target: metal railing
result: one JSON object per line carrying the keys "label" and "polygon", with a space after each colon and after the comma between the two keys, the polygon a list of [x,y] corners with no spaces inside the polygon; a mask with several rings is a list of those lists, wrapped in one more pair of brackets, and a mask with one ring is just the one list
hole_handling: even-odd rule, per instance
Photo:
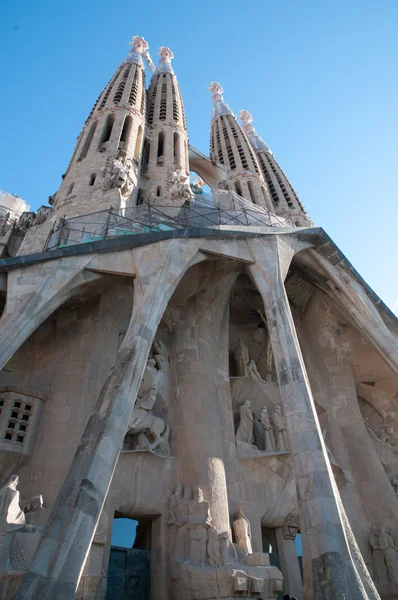
{"label": "metal railing", "polygon": [[200,227],[236,226],[279,227],[290,227],[294,224],[265,210],[256,207],[236,206],[232,209],[225,209],[205,204],[192,204],[188,206],[154,205],[145,204],[121,211],[113,208],[80,216],[60,220],[49,234],[44,247],[47,250],[127,235],[185,228]]}

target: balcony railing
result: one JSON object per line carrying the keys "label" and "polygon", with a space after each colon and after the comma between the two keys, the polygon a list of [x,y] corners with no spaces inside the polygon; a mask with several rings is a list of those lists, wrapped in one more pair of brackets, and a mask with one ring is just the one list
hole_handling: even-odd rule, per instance
{"label": "balcony railing", "polygon": [[244,226],[269,227],[294,227],[293,223],[286,219],[277,216],[264,209],[245,201],[235,194],[228,192],[215,192],[223,200],[226,208],[222,208],[219,201],[217,206],[205,198],[201,201],[191,201],[187,206],[157,205],[145,204],[121,211],[112,208],[107,210],[60,220],[49,234],[44,249],[46,250],[128,235],[185,228],[200,227],[216,228],[220,226],[240,227]]}

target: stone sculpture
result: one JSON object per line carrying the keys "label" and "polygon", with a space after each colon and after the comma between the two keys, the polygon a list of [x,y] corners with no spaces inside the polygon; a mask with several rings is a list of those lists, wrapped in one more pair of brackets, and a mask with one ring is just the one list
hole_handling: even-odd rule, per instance
{"label": "stone sculpture", "polygon": [[31,227],[33,225],[35,217],[35,213],[30,211],[30,212],[27,211],[22,213],[17,222],[15,228],[18,232],[25,233],[27,229]]}
{"label": "stone sculpture", "polygon": [[288,447],[287,430],[285,418],[282,413],[282,409],[280,405],[277,405],[272,416],[272,423],[275,429],[276,437],[276,450],[281,452],[288,451]]}
{"label": "stone sculpture", "polygon": [[19,478],[18,475],[11,475],[8,481],[0,490],[0,521],[3,531],[8,532],[24,528],[26,524],[25,515],[21,509],[20,504],[20,495],[17,486],[19,482]]}
{"label": "stone sculpture", "polygon": [[[159,385],[163,384],[162,388],[166,388],[168,369],[168,356],[167,349],[163,342],[155,340],[150,354],[148,358],[145,370],[137,396],[136,405],[131,417],[126,435],[134,436],[133,441],[133,450],[150,451],[162,456],[170,456],[171,452],[169,442],[170,431],[167,422],[163,419],[154,415],[152,411],[156,402],[159,389]],[[163,398],[162,392],[160,394],[161,398]]]}
{"label": "stone sculpture", "polygon": [[208,529],[211,521],[209,511],[209,504],[203,500],[203,493],[201,489],[197,487],[196,498],[189,503],[188,515],[189,537],[190,541],[189,558],[190,562],[194,564],[199,564],[203,567],[206,563],[208,533]]}
{"label": "stone sculpture", "polygon": [[257,366],[254,360],[250,358],[248,365],[248,373],[251,378],[258,380],[264,383],[266,383],[262,378],[259,372],[258,371]]}
{"label": "stone sculpture", "polygon": [[181,501],[179,501],[176,507],[176,512],[177,516],[176,525],[177,529],[176,533],[174,557],[177,561],[183,562],[189,559],[189,529],[188,520],[189,504],[192,499],[192,489],[189,487],[185,487]]}
{"label": "stone sculpture", "polygon": [[102,171],[103,180],[102,185],[103,190],[107,191],[113,188],[119,188],[123,195],[127,194],[131,189],[130,171],[132,167],[132,163],[130,159],[126,159],[124,154],[112,159],[108,158]]}
{"label": "stone sculpture", "polygon": [[189,176],[181,169],[176,169],[173,174],[172,178],[171,193],[173,199],[188,200],[194,198],[194,194],[192,191],[189,181]]}
{"label": "stone sculpture", "polygon": [[371,534],[369,538],[369,542],[372,549],[372,562],[374,573],[374,578],[377,583],[386,583],[388,582],[398,584],[398,553],[396,545],[387,527],[381,525],[380,532],[374,523],[371,527]]}
{"label": "stone sculpture", "polygon": [[42,531],[47,522],[48,516],[48,510],[44,508],[43,503],[43,496],[39,495],[31,498],[31,499],[28,505],[25,509],[25,519],[27,524],[34,526],[37,531]]}
{"label": "stone sculpture", "polygon": [[160,340],[154,340],[153,345],[153,355],[158,371],[164,373],[168,372],[169,365],[169,361],[167,348],[165,344]]}
{"label": "stone sculpture", "polygon": [[252,553],[251,532],[251,528],[250,523],[243,511],[242,508],[239,508],[234,517],[233,523],[233,527],[235,536],[238,546],[242,547],[246,551],[247,555]]}
{"label": "stone sculpture", "polygon": [[48,217],[53,210],[52,208],[48,206],[42,205],[38,210],[35,217],[33,224],[35,225],[39,225],[45,222]]}
{"label": "stone sculpture", "polygon": [[383,555],[384,562],[386,566],[388,580],[392,583],[398,583],[398,579],[397,548],[393,539],[391,536],[388,528],[383,525],[380,529],[379,542],[379,546],[381,551]]}
{"label": "stone sculpture", "polygon": [[244,404],[239,408],[240,414],[240,420],[236,435],[236,442],[243,442],[248,444],[252,444],[254,438],[253,435],[253,413],[251,409],[251,404],[250,400],[246,400]]}
{"label": "stone sculpture", "polygon": [[[0,490],[0,525],[1,529],[0,540],[0,570],[7,570],[26,571],[30,565],[39,542],[41,534],[37,530],[35,517],[30,523],[25,517],[25,515],[20,505],[20,495],[17,487],[19,480],[18,475],[11,475],[8,482]],[[29,506],[30,519],[36,511],[46,511],[42,506],[42,496],[38,496],[31,499]],[[35,515],[40,523],[39,528],[42,530],[44,525],[39,513]]]}
{"label": "stone sculpture", "polygon": [[384,559],[383,554],[380,548],[379,537],[379,533],[375,525],[371,525],[371,534],[369,538],[369,542],[372,549],[372,563],[374,574],[374,580],[379,583],[385,579],[384,575],[386,571],[384,564]]}
{"label": "stone sculpture", "polygon": [[[169,427],[166,421],[159,417],[157,417],[149,410],[138,408],[139,409],[134,409],[128,427],[127,435],[131,435],[138,434],[147,430],[153,439],[148,448],[137,448],[140,449],[148,449],[152,451],[158,450],[162,455],[170,456],[171,452],[169,442],[169,436],[170,432]],[[150,397],[154,402],[156,397],[153,393]]]}
{"label": "stone sculpture", "polygon": [[275,451],[274,436],[274,429],[273,429],[267,407],[263,407],[260,417],[260,422],[263,428],[264,432],[264,450],[267,452],[271,452]]}

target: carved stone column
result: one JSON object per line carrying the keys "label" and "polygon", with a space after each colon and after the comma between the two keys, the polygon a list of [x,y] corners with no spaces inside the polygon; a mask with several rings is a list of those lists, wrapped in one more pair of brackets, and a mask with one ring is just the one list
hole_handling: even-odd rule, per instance
{"label": "carved stone column", "polygon": [[[178,469],[180,482],[195,489],[198,485],[203,490],[204,498],[209,504],[212,526],[221,533],[230,530],[226,476],[225,472],[223,440],[224,435],[223,410],[219,390],[228,379],[228,347],[220,344],[222,335],[223,317],[231,289],[237,276],[237,271],[225,271],[219,270],[206,285],[206,288],[187,301],[182,312],[183,318],[179,321],[176,330],[175,361],[176,367],[176,385],[177,393],[170,411],[174,413],[173,420],[177,425],[173,432],[173,452],[178,458]],[[233,422],[230,426],[233,434]]]}
{"label": "carved stone column", "polygon": [[149,350],[167,303],[183,274],[192,263],[203,259],[196,254],[201,242],[194,240],[173,240],[138,249],[135,253],[137,272],[133,312],[126,335],[115,362],[103,387],[75,454],[68,474],[62,486],[48,526],[45,531],[29,572],[24,578],[15,596],[15,600],[29,600],[52,597],[56,600],[73,600],[76,590],[110,484],[135,401],[140,382],[144,371]]}
{"label": "carved stone column", "polygon": [[303,600],[303,583],[296,549],[295,540],[299,524],[299,519],[298,515],[289,515],[284,526],[276,529],[275,531],[278,553],[281,563],[281,568],[283,576],[283,582],[285,594],[290,594],[298,600]]}
{"label": "carved stone column", "polygon": [[[348,600],[379,599],[378,594],[364,565],[360,553],[354,558],[347,538],[349,525],[344,522],[344,511],[331,470],[298,340],[284,285],[284,280],[294,252],[288,237],[274,236],[272,239],[248,241],[257,262],[247,268],[262,297],[269,326],[272,346],[289,436],[295,470],[303,547],[304,562],[307,568],[306,597],[317,600],[344,597]],[[367,576],[364,587],[354,561],[361,563]]]}

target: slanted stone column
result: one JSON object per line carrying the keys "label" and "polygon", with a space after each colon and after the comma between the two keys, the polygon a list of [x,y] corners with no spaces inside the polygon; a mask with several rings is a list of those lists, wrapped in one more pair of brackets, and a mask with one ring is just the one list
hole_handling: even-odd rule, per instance
{"label": "slanted stone column", "polygon": [[[289,515],[284,526],[276,529],[275,531],[278,553],[281,563],[281,568],[283,576],[283,580],[284,590],[286,594],[290,594],[298,600],[303,600],[303,584],[295,543],[296,533],[297,535],[298,515]],[[297,526],[291,526],[292,516],[297,522]]]}
{"label": "slanted stone column", "polygon": [[230,528],[226,477],[225,472],[223,442],[224,430],[219,389],[228,378],[228,348],[221,345],[223,318],[230,292],[238,274],[235,269],[231,271],[217,271],[203,290],[187,301],[176,330],[176,345],[175,356],[177,384],[177,391],[173,406],[169,409],[174,412],[173,451],[178,458],[177,470],[181,484],[194,488],[199,487],[203,490],[204,500],[208,502],[213,527],[220,532],[229,532]]}
{"label": "slanted stone column", "polygon": [[327,283],[330,289],[330,296],[337,300],[348,312],[357,325],[362,334],[366,337],[394,373],[398,376],[398,338],[389,329],[386,325],[364,289],[351,275],[338,266],[333,265],[315,250],[310,249],[300,255],[299,261],[321,273],[329,279]]}
{"label": "slanted stone column", "polygon": [[[353,539],[349,545],[347,535],[353,538],[348,522],[344,520],[345,515],[331,469],[322,435],[291,312],[284,285],[284,280],[294,252],[287,237],[275,236],[271,239],[248,241],[257,262],[249,266],[248,270],[262,297],[268,322],[275,362],[290,440],[296,479],[301,528],[303,539],[303,557],[312,581],[305,581],[305,595],[307,599],[344,598],[348,600],[380,599]],[[360,564],[365,580],[363,584],[355,563]]]}
{"label": "slanted stone column", "polygon": [[35,600],[49,598],[56,600],[73,600],[113,474],[134,405],[150,348],[163,313],[172,294],[179,281],[190,265],[203,259],[197,252],[201,242],[196,240],[170,240],[137,249],[134,256],[137,267],[133,310],[129,326],[113,367],[103,387],[75,454],[68,474],[62,486],[48,525],[44,532],[29,572],[25,576],[15,596],[15,600]]}

